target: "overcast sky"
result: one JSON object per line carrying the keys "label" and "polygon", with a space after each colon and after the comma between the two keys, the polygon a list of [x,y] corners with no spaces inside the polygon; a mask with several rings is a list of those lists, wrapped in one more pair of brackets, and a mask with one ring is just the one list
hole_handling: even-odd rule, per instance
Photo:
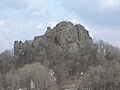
{"label": "overcast sky", "polygon": [[34,38],[34,36],[41,35],[46,31],[46,27],[49,26],[53,27],[54,26],[59,22],[63,20],[71,21],[74,23],[79,23],[85,26],[86,29],[89,30],[90,34],[93,39],[97,40],[101,39],[110,43],[116,46],[120,47],[120,0],[0,0],[0,52],[4,51],[4,50],[13,48],[13,44],[15,40],[20,40],[24,41],[25,40],[29,40]]}

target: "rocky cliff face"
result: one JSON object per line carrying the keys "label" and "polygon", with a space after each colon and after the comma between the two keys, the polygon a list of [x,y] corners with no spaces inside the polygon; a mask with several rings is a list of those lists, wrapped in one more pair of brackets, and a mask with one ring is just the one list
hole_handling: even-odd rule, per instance
{"label": "rocky cliff face", "polygon": [[52,29],[49,26],[45,34],[41,36],[37,36],[31,41],[27,41],[23,43],[24,42],[19,41],[15,41],[14,46],[14,54],[19,57],[18,61],[19,65],[21,65],[34,62],[39,61],[55,71],[57,76],[58,76],[59,81],[72,76],[74,74],[83,72],[91,65],[95,65],[96,55],[95,47],[91,38],[89,35],[89,33],[83,26],[79,24],[75,25],[73,23],[64,21],[59,23]]}

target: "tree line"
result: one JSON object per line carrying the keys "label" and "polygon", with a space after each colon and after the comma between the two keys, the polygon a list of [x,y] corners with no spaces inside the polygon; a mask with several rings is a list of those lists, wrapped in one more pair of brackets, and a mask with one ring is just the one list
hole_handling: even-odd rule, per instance
{"label": "tree line", "polygon": [[[120,90],[120,50],[119,48],[112,45],[101,40],[95,43],[95,49],[92,53],[92,60],[94,56],[95,59],[98,59],[94,61],[96,62],[89,62],[89,58],[91,58],[91,56],[87,55],[82,55],[83,61],[90,64],[88,68],[87,64],[83,66],[82,67],[82,62],[81,60],[81,64],[76,63],[77,61],[75,63],[71,61],[66,64],[64,63],[65,62],[61,63],[61,67],[56,68],[58,72],[55,72],[57,76],[54,76],[49,73],[50,68],[43,64],[43,62],[33,62],[28,64],[28,63],[21,66],[22,65],[18,65],[18,60],[20,60],[20,57],[15,56],[12,50],[7,50],[1,53],[0,56],[0,90],[17,90],[21,89],[26,90],[62,90],[59,80],[62,80],[66,78],[69,77],[73,80],[78,90]],[[88,60],[84,59],[89,56]],[[25,59],[21,58],[25,61],[26,63]],[[70,68],[66,67],[69,66]],[[53,65],[53,64],[55,63],[50,64]],[[84,68],[84,69],[81,68],[85,67]],[[56,78],[57,80],[54,79]],[[60,82],[63,83],[62,81]]]}

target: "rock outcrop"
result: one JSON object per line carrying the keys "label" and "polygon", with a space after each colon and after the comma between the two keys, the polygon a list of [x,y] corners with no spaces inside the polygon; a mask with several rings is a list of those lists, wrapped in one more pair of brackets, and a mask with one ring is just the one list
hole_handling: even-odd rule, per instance
{"label": "rock outcrop", "polygon": [[25,41],[24,43],[20,41],[15,41],[14,46],[14,54],[19,57],[18,61],[16,62],[20,63],[17,65],[23,65],[29,63],[36,62],[38,61],[45,65],[49,68],[53,69],[56,73],[56,75],[58,78],[59,82],[64,80],[67,78],[69,79],[73,75],[77,73],[85,72],[89,66],[94,65],[95,65],[95,61],[97,56],[96,53],[95,45],[93,43],[92,39],[89,35],[89,33],[83,26],[79,24],[75,25],[74,24],[70,22],[63,21],[59,23],[52,29],[49,26],[45,34],[41,36],[37,36],[31,41]]}

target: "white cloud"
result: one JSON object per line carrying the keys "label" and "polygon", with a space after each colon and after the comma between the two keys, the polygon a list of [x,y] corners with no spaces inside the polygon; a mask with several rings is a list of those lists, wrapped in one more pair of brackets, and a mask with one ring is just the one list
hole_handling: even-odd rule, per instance
{"label": "white cloud", "polygon": [[5,21],[4,20],[0,20],[0,26],[4,26],[5,25]]}
{"label": "white cloud", "polygon": [[103,9],[108,8],[116,8],[120,7],[120,0],[102,0],[101,3],[102,8],[105,8]]}
{"label": "white cloud", "polygon": [[44,25],[45,24],[41,23],[37,26],[37,29],[42,29]]}
{"label": "white cloud", "polygon": [[70,21],[74,24],[79,24],[80,22],[80,21],[74,18],[73,18],[68,21]]}
{"label": "white cloud", "polygon": [[100,27],[87,27],[90,32],[90,36],[91,35],[93,39],[97,40],[101,39],[111,44],[120,48],[120,39],[119,41],[120,35],[120,28],[118,27],[119,28],[114,28]]}
{"label": "white cloud", "polygon": [[41,10],[43,8],[40,8],[44,6],[43,5],[44,0],[31,0],[31,2],[29,2],[28,9],[33,10]]}
{"label": "white cloud", "polygon": [[[0,5],[2,7],[3,10],[5,8],[21,9],[21,8],[25,8],[28,5],[29,0],[25,0],[23,1],[23,0],[0,0]],[[1,8],[0,9],[1,9]]]}
{"label": "white cloud", "polygon": [[9,44],[9,40],[4,39],[4,37],[0,37],[0,43],[1,41],[0,48],[0,54],[2,49],[3,50],[10,49],[11,48]]}

